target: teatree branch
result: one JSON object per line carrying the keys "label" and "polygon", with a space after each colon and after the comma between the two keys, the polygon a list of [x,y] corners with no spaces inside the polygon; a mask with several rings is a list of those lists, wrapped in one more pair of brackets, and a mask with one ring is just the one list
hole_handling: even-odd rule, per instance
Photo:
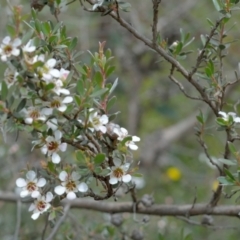
{"label": "teatree branch", "polygon": [[[240,207],[239,205],[227,205],[229,206],[222,205],[214,207],[209,207],[207,204],[203,203],[201,204],[195,204],[193,208],[193,204],[179,205],[173,205],[155,204],[150,207],[146,207],[139,205],[136,210],[136,213],[141,214],[146,214],[156,216],[186,216],[187,213],[189,216],[206,215],[204,214],[220,216],[239,217]],[[133,202],[118,202],[96,201],[89,199],[75,199],[70,202],[66,200],[61,201],[61,205],[65,206],[69,204],[71,208],[92,210],[100,212],[111,213],[122,213],[126,212],[131,213],[133,212]],[[20,198],[15,194],[8,192],[2,192],[0,195],[0,200],[5,202],[12,203],[16,203]],[[24,199],[20,199],[25,203],[29,203],[31,200],[24,201]]]}

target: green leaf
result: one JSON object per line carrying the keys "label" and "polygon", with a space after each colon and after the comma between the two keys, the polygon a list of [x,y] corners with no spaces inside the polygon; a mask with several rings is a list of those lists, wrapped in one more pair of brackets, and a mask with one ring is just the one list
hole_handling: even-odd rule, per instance
{"label": "green leaf", "polygon": [[109,92],[109,94],[110,94],[114,91],[118,84],[118,78],[116,78]]}
{"label": "green leaf", "polygon": [[77,37],[74,37],[71,42],[70,47],[69,45],[69,50],[72,51],[76,46],[78,42],[78,41]]}
{"label": "green leaf", "polygon": [[25,99],[22,99],[17,107],[16,112],[20,112],[25,106],[27,102],[27,99],[23,98]]}
{"label": "green leaf", "polygon": [[108,77],[115,71],[116,67],[114,66],[110,66],[109,68],[108,66],[106,73],[106,77]]}
{"label": "green leaf", "polygon": [[221,158],[219,158],[218,161],[226,165],[233,165],[231,166],[237,165],[237,161],[236,160],[232,160]]}
{"label": "green leaf", "polygon": [[228,142],[228,146],[232,154],[234,155],[237,151],[233,143],[229,141]]}
{"label": "green leaf", "polygon": [[222,8],[219,2],[219,0],[212,0],[215,8],[216,8],[217,11],[220,11]]}
{"label": "green leaf", "polygon": [[99,97],[108,91],[108,89],[106,88],[104,88],[93,92],[90,96],[90,97],[95,98],[95,97]]}
{"label": "green leaf", "polygon": [[1,100],[3,100],[3,101],[7,99],[8,93],[8,87],[5,81],[2,81],[1,92]]}
{"label": "green leaf", "polygon": [[75,103],[76,101],[77,106],[80,106],[81,104],[81,98],[77,95],[74,96]]}
{"label": "green leaf", "polygon": [[107,104],[107,111],[108,111],[113,107],[116,102],[117,98],[118,97],[114,96],[110,99],[109,100]]}
{"label": "green leaf", "polygon": [[225,174],[229,177],[229,179],[235,182],[235,178],[229,170],[225,168],[224,170]]}
{"label": "green leaf", "polygon": [[164,236],[160,233],[158,233],[158,240],[165,240]]}
{"label": "green leaf", "polygon": [[85,92],[84,87],[84,85],[82,79],[79,79],[77,82],[77,92],[82,96],[83,96]]}
{"label": "green leaf", "polygon": [[93,162],[94,160],[95,165],[99,165],[103,163],[105,160],[105,154],[101,153],[99,154],[97,154],[94,159]]}
{"label": "green leaf", "polygon": [[78,163],[82,164],[86,164],[85,158],[86,160],[86,158],[83,151],[79,150],[78,149],[75,153],[76,159]]}
{"label": "green leaf", "polygon": [[225,178],[227,177],[221,176],[217,178],[221,185],[227,186],[231,186],[234,185],[234,182],[233,182],[229,180]]}
{"label": "green leaf", "polygon": [[7,30],[10,36],[13,37],[16,35],[16,27],[12,25],[8,24],[7,26]]}

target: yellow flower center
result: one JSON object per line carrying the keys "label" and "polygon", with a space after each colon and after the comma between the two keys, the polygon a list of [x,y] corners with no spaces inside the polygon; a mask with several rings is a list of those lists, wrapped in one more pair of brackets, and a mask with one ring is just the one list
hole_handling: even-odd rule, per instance
{"label": "yellow flower center", "polygon": [[27,190],[30,192],[32,192],[36,190],[37,188],[36,184],[33,182],[29,182],[27,185]]}
{"label": "yellow flower center", "polygon": [[61,102],[59,100],[55,100],[51,102],[50,107],[53,108],[57,108],[61,106]]}
{"label": "yellow flower center", "polygon": [[46,207],[46,202],[42,200],[41,200],[37,202],[37,206],[36,206],[39,211],[43,211]]}
{"label": "yellow flower center", "polygon": [[11,45],[7,45],[4,47],[4,51],[6,54],[10,54],[11,53],[13,49]]}
{"label": "yellow flower center", "polygon": [[70,191],[74,191],[76,189],[76,185],[75,181],[71,180],[70,179],[66,185],[67,190]]}
{"label": "yellow flower center", "polygon": [[117,178],[121,178],[124,174],[123,170],[121,168],[117,168],[113,171],[113,175]]}
{"label": "yellow flower center", "polygon": [[48,150],[51,151],[57,150],[59,145],[58,142],[54,141],[47,143]]}
{"label": "yellow flower center", "polygon": [[32,119],[36,119],[40,117],[39,111],[37,110],[32,110],[29,115]]}

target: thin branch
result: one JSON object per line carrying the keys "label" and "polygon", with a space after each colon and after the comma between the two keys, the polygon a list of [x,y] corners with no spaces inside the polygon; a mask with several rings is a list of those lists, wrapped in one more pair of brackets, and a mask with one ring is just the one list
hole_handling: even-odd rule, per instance
{"label": "thin branch", "polygon": [[[141,204],[139,204],[135,212],[139,214],[144,214],[156,216],[183,216],[185,217],[187,213],[191,216],[203,215],[207,214],[208,215],[224,216],[239,217],[240,205],[224,205],[212,207],[209,207],[209,205],[204,203],[205,204],[196,204],[178,205],[167,205],[155,204],[149,207],[145,207]],[[125,213],[123,212],[133,213],[133,202],[115,202],[99,201],[95,201],[91,199],[76,199],[70,202],[66,200],[61,201],[61,205],[65,206],[69,204],[69,207],[79,209],[92,210],[100,212],[111,213]],[[19,197],[13,193],[3,192],[0,195],[0,201],[4,201],[9,202],[16,203]]]}
{"label": "thin branch", "polygon": [[187,98],[195,100],[204,101],[204,99],[196,97],[190,96],[185,90],[183,85],[173,76],[174,67],[172,64],[172,69],[170,75],[169,74],[169,79],[178,86],[180,90]]}
{"label": "thin branch", "polygon": [[46,240],[52,240],[56,234],[61,225],[67,216],[68,212],[70,209],[71,204],[69,202],[67,203],[66,204],[64,208],[64,213],[55,225],[52,231]]}
{"label": "thin branch", "polygon": [[235,229],[239,229],[239,227],[235,226],[219,226],[213,225],[203,224],[202,222],[198,222],[185,217],[177,216],[176,217],[176,218],[184,221],[192,225],[199,226],[212,229],[217,230]]}
{"label": "thin branch", "polygon": [[196,72],[202,62],[203,59],[208,45],[210,42],[216,31],[223,19],[222,17],[221,19],[217,21],[215,25],[212,29],[210,33],[207,37],[207,39],[202,50],[201,51],[197,59],[196,65],[195,66],[191,72],[190,74],[191,78]]}
{"label": "thin branch", "polygon": [[157,32],[158,16],[158,9],[159,5],[161,2],[161,0],[152,0],[153,4],[153,17],[152,32],[152,37],[153,35],[152,41],[154,45],[155,46],[156,46],[157,36]]}
{"label": "thin branch", "polygon": [[21,218],[21,206],[22,204],[20,199],[18,199],[17,202],[17,210],[16,223],[16,227],[14,236],[14,240],[18,240],[19,230],[20,230]]}

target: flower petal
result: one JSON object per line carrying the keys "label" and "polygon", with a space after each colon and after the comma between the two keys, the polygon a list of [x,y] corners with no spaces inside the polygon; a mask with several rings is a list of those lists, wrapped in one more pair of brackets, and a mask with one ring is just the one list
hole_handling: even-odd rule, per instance
{"label": "flower petal", "polygon": [[26,175],[27,179],[30,179],[28,180],[32,181],[36,178],[36,174],[35,171],[29,170],[31,171],[28,171]]}
{"label": "flower petal", "polygon": [[65,193],[66,188],[62,186],[58,185],[60,186],[56,186],[54,189],[54,192],[59,195],[63,195],[61,194]]}
{"label": "flower petal", "polygon": [[35,220],[40,216],[40,212],[36,212],[32,214],[31,218],[34,220]]}
{"label": "flower petal", "polygon": [[60,156],[55,152],[52,154],[52,162],[56,164],[58,164],[61,160]]}
{"label": "flower petal", "polygon": [[87,192],[88,191],[88,187],[86,183],[82,182],[82,183],[78,185],[78,190],[81,192]]}
{"label": "flower petal", "polygon": [[29,191],[27,190],[23,190],[22,192],[21,190],[20,196],[23,198],[29,195]]}
{"label": "flower petal", "polygon": [[66,181],[68,177],[68,175],[66,171],[62,171],[59,175],[59,179],[62,181]]}
{"label": "flower petal", "polygon": [[27,185],[26,180],[22,178],[18,178],[16,181],[17,188],[18,187],[25,187]]}
{"label": "flower petal", "polygon": [[46,179],[44,178],[40,178],[37,183],[36,185],[39,187],[43,187],[46,183]]}
{"label": "flower petal", "polygon": [[69,192],[67,195],[67,199],[72,200],[76,198],[76,194],[73,192]]}
{"label": "flower petal", "polygon": [[122,181],[126,183],[131,181],[132,178],[130,174],[125,174],[127,175],[122,176]]}
{"label": "flower petal", "polygon": [[[46,202],[48,202],[52,201],[53,197],[53,194],[51,192],[47,192],[46,197]],[[48,206],[48,208],[49,208],[49,207]]]}
{"label": "flower petal", "polygon": [[63,152],[65,152],[67,148],[67,143],[62,143],[59,145],[59,149]]}
{"label": "flower petal", "polygon": [[116,177],[112,177],[111,179],[110,177],[109,183],[113,185],[118,183],[118,179]]}
{"label": "flower petal", "polygon": [[74,171],[73,171],[71,175],[71,179],[74,181],[78,180],[81,176],[80,174]]}
{"label": "flower petal", "polygon": [[38,198],[40,195],[39,191],[34,191],[31,193],[31,197],[34,198]]}

